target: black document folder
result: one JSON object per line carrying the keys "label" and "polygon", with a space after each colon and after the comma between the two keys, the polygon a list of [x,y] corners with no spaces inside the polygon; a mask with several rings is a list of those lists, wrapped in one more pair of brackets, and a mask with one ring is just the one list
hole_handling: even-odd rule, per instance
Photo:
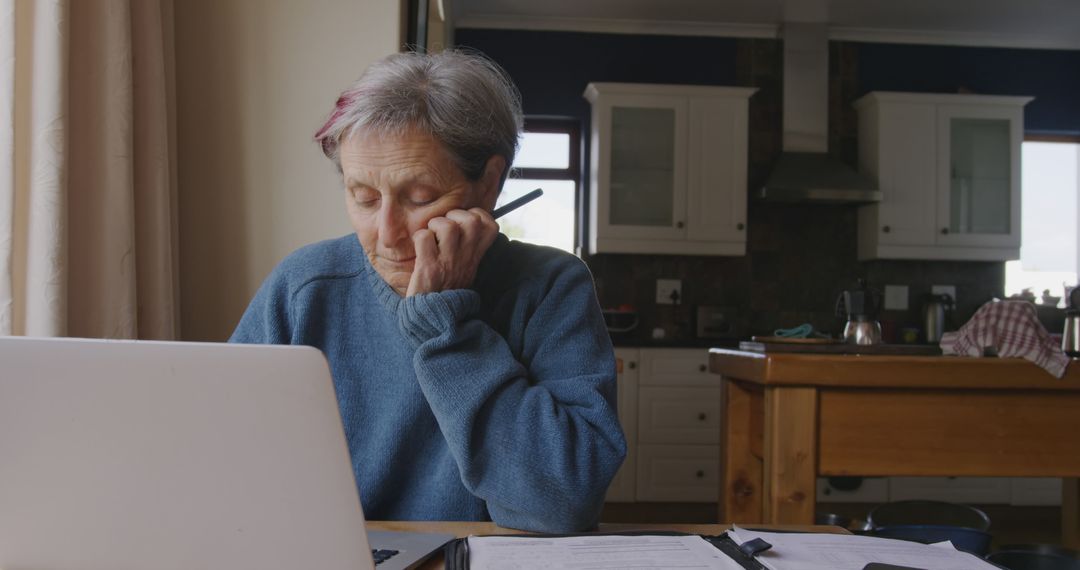
{"label": "black document folder", "polygon": [[[767,569],[752,557],[744,553],[726,532],[716,536],[701,535],[702,538],[747,570],[765,570]],[[461,538],[449,542],[444,548],[444,562],[446,570],[466,570],[470,569],[469,560],[468,538]],[[589,533],[589,536],[691,536],[687,532],[643,531],[617,532],[613,533]],[[580,534],[524,534],[522,535],[498,535],[501,536],[527,538],[554,538],[580,536]]]}

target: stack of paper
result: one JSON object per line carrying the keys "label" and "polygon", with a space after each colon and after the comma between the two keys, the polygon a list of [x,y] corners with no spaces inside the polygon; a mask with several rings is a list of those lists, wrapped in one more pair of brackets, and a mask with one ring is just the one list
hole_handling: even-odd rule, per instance
{"label": "stack of paper", "polygon": [[958,551],[948,542],[932,545],[889,539],[850,535],[807,533],[777,533],[752,531],[737,527],[728,533],[739,545],[755,538],[760,538],[771,544],[773,548],[758,555],[757,561],[771,570],[862,570],[868,563],[875,562],[932,570],[999,570],[997,567],[969,553]]}
{"label": "stack of paper", "polygon": [[744,570],[741,566],[699,536],[692,535],[680,536],[649,535],[635,536],[603,535],[584,535],[569,537],[536,537],[472,536],[468,538],[469,554],[469,567],[473,570],[580,569],[651,569],[682,568],[726,570]]}
{"label": "stack of paper", "polygon": [[727,534],[734,544],[728,550],[736,557],[744,556],[735,547],[759,537],[773,546],[759,553],[754,560],[744,557],[738,562],[701,537],[694,535],[587,535],[563,537],[523,536],[472,536],[467,539],[469,565],[473,570],[582,569],[662,569],[743,570],[760,564],[769,570],[863,570],[866,565],[873,562],[930,570],[998,570],[995,566],[969,553],[958,551],[949,542],[933,545],[889,539],[843,534],[758,532],[736,527]]}

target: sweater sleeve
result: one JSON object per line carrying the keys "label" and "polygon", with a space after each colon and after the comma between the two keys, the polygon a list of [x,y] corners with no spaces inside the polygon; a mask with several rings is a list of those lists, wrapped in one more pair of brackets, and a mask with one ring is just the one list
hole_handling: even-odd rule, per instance
{"label": "sweater sleeve", "polygon": [[626,454],[626,445],[616,412],[616,373],[612,347],[601,317],[588,270],[577,261],[563,265],[546,286],[526,324],[522,361],[516,360],[505,339],[476,316],[480,296],[472,290],[454,290],[405,298],[398,319],[405,336],[416,345],[414,366],[421,388],[455,457],[464,486],[485,502],[493,521],[502,526],[542,532],[571,532],[593,527],[597,524],[607,487]]}

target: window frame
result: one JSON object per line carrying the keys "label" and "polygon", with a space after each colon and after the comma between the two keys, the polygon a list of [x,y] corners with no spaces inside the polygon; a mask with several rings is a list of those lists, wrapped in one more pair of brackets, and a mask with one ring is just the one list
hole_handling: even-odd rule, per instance
{"label": "window frame", "polygon": [[1022,142],[1040,142],[1063,143],[1069,143],[1080,144],[1080,135],[1052,134],[1024,134]]}
{"label": "window frame", "polygon": [[[1076,144],[1080,146],[1080,134],[1054,134],[1024,133],[1022,139],[1022,143],[1033,142],[1056,143]],[[1002,282],[1003,295],[1007,296],[1014,293],[1010,293],[1008,278],[1008,270],[1004,269],[1006,274]],[[1079,236],[1080,234],[1080,196],[1078,196],[1078,211],[1076,216],[1077,230]],[[1080,278],[1080,250],[1077,251],[1077,274]],[[1021,201],[1023,201],[1023,191],[1021,188]],[[1023,258],[1017,258],[1016,262],[1021,262]],[[1004,265],[1012,262],[1006,262]],[[1066,307],[1068,306],[1066,298]]]}
{"label": "window frame", "polygon": [[560,180],[573,181],[575,190],[574,202],[575,206],[573,243],[579,255],[582,250],[582,237],[585,231],[583,224],[585,217],[583,194],[584,182],[582,168],[583,161],[582,134],[580,119],[566,117],[536,116],[525,116],[523,133],[545,133],[569,135],[568,154],[568,166],[564,168],[512,167],[507,179]]}

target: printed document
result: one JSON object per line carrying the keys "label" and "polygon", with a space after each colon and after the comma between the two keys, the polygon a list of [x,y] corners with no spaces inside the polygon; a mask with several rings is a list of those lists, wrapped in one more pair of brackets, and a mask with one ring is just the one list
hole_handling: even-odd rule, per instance
{"label": "printed document", "polygon": [[854,535],[807,533],[777,533],[752,531],[736,526],[729,534],[736,543],[742,544],[755,538],[761,538],[772,545],[771,549],[759,554],[756,560],[771,570],[861,570],[867,563],[878,562],[910,567],[938,570],[997,570],[997,567],[971,554],[957,550],[949,543],[930,545],[914,542]]}
{"label": "printed document", "polygon": [[701,537],[696,535],[678,536],[652,535],[631,536],[623,535],[585,535],[580,536],[552,538],[540,537],[524,537],[472,536],[468,538],[469,563],[472,570],[507,570],[562,569],[586,570],[601,569],[661,569],[678,568],[695,569],[742,570],[741,566]]}

